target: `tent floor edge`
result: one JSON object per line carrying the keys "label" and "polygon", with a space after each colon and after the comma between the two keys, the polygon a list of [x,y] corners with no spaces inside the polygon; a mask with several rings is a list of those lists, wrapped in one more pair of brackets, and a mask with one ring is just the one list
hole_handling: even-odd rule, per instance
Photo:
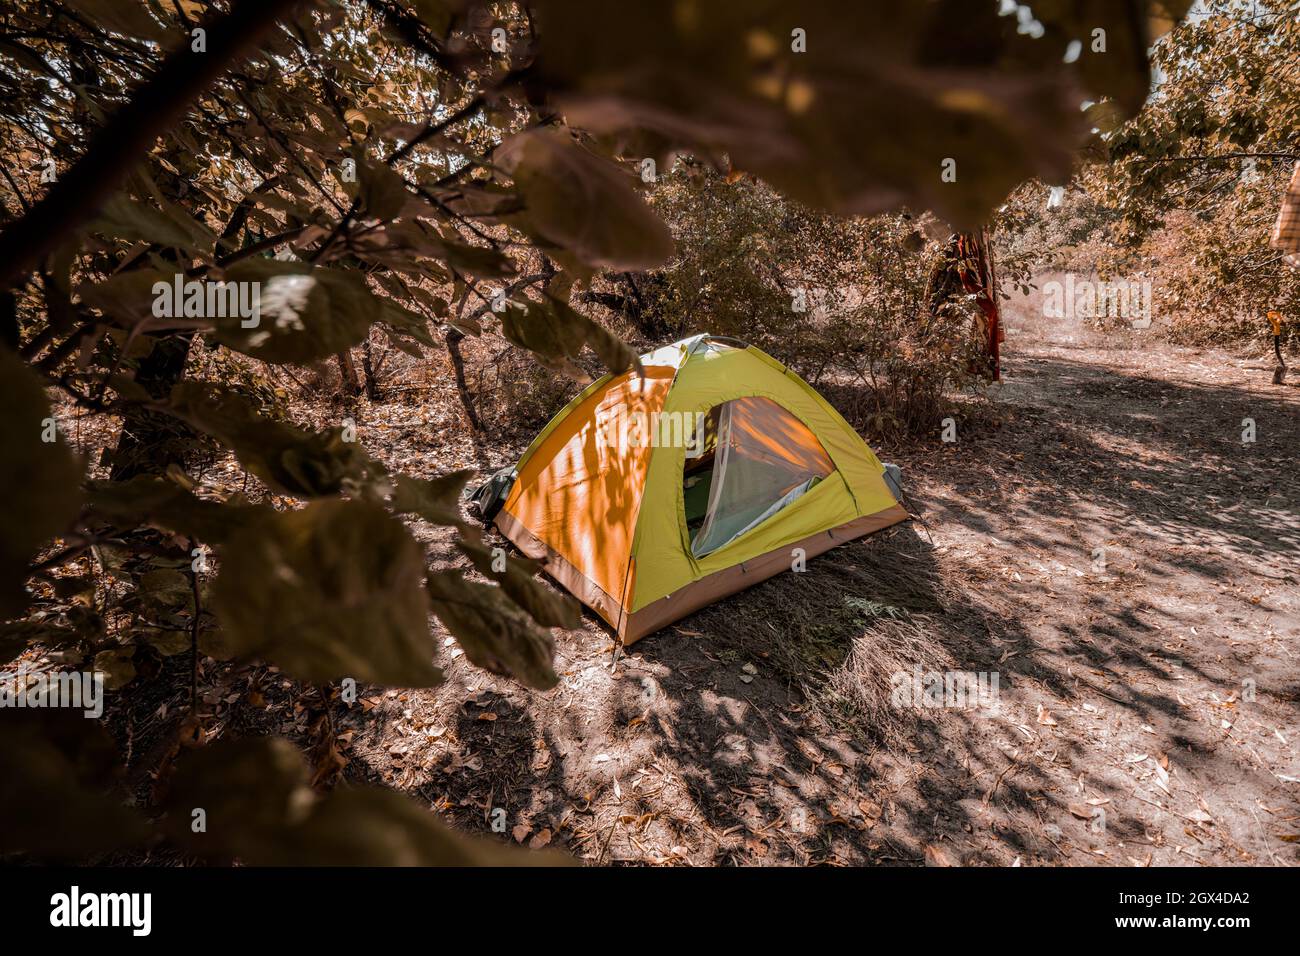
{"label": "tent floor edge", "polygon": [[912,517],[902,505],[897,504],[870,516],[864,516],[778,548],[759,556],[708,575],[625,616],[619,635],[625,647],[707,606],[791,569],[790,551],[795,548],[804,548],[806,557],[812,558],[836,547],[899,523]]}
{"label": "tent floor edge", "polygon": [[567,591],[602,618],[611,628],[618,629],[620,617],[625,624],[629,616],[624,614],[621,603],[584,574],[565,558],[549,547],[512,515],[503,509],[497,513],[494,524],[525,556],[542,561],[544,570]]}

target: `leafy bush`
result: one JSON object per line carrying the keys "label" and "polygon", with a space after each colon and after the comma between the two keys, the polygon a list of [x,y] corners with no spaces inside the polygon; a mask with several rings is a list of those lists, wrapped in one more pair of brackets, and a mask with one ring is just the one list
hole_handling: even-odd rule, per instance
{"label": "leafy bush", "polygon": [[[747,340],[785,363],[822,390],[849,420],[875,438],[923,434],[936,430],[949,394],[978,388],[981,380],[971,372],[978,349],[973,333],[976,308],[970,297],[959,297],[934,316],[927,295],[931,272],[942,254],[944,242],[925,239],[920,223],[905,215],[845,219],[822,214],[786,200],[765,185],[746,176],[725,176],[698,162],[682,161],[655,188],[653,204],[671,226],[677,254],[666,268],[645,274],[608,276],[587,297],[636,329],[650,346],[702,332]],[[926,222],[926,226],[946,240],[947,233]]]}
{"label": "leafy bush", "polygon": [[1207,5],[1207,14],[1180,25],[1153,48],[1164,79],[1146,109],[1128,122],[1101,121],[1106,164],[1094,167],[1084,181],[1091,195],[1111,211],[1106,240],[1148,264],[1159,314],[1173,339],[1190,343],[1249,343],[1258,349],[1267,347],[1272,335],[1267,312],[1281,312],[1291,341],[1300,343],[1300,274],[1267,244],[1293,164],[1300,159],[1300,21],[1285,9],[1219,0]]}
{"label": "leafy bush", "polygon": [[[499,439],[527,442],[576,395],[582,386],[581,381],[548,367],[524,351],[506,347],[480,364],[473,376],[472,390],[480,418],[490,434]],[[591,375],[599,375],[602,370],[592,367]]]}

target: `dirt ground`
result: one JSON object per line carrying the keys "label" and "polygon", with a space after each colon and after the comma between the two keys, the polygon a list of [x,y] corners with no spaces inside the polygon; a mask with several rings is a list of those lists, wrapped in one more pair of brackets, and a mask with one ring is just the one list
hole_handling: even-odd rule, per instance
{"label": "dirt ground", "polygon": [[[914,521],[814,558],[802,574],[783,574],[622,650],[589,611],[580,630],[557,632],[558,687],[539,694],[470,666],[445,631],[434,625],[447,683],[429,692],[367,689],[354,707],[335,706],[332,734],[285,680],[260,669],[205,668],[200,689],[215,731],[284,733],[304,743],[322,775],[389,786],[421,800],[461,830],[534,847],[552,846],[588,862],[697,865],[864,864],[911,865],[1293,865],[1300,859],[1300,690],[1296,668],[1300,629],[1300,473],[1300,388],[1271,386],[1271,361],[1162,345],[1151,331],[1097,335],[1021,302],[1010,313],[1003,381],[987,402],[955,405],[956,441],[928,440],[879,452],[902,466]],[[470,465],[486,470],[509,462],[522,448],[476,445],[448,383],[445,393],[364,405],[356,415],[363,442],[392,467],[427,476]],[[996,696],[955,707],[896,706],[890,681],[916,668],[997,676]],[[183,712],[188,669],[172,703],[150,703],[125,721],[140,745]],[[436,561],[458,562],[448,531],[416,525]],[[1255,423],[1255,442],[1243,442],[1243,419]],[[249,710],[250,680],[264,703]]]}
{"label": "dirt ground", "polygon": [[[1008,331],[1004,377],[984,414],[958,420],[957,440],[881,451],[901,465],[917,522],[847,545],[622,651],[590,613],[579,630],[557,634],[559,687],[536,694],[470,667],[447,637],[441,657],[449,682],[432,692],[376,692],[340,722],[349,778],[381,782],[422,799],[462,828],[534,846],[561,847],[586,861],[665,864],[1290,865],[1300,859],[1300,698],[1295,674],[1300,626],[1300,477],[1295,468],[1300,422],[1296,388],[1270,386],[1270,362],[1160,345],[1153,335],[1132,331],[1104,337],[1021,308]],[[853,693],[880,708],[890,675],[863,672],[891,661],[890,645],[911,634],[946,669],[998,675],[996,699],[977,706],[871,712]],[[400,440],[389,447],[402,466],[419,471],[420,447]],[[474,460],[459,429],[461,448],[423,448],[443,465],[449,453]],[[1255,442],[1242,443],[1246,418],[1255,421]],[[510,457],[499,451],[479,464],[496,466]]]}

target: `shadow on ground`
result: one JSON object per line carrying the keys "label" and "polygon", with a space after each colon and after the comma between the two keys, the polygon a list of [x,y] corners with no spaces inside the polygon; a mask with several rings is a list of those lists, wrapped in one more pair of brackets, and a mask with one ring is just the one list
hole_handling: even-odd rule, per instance
{"label": "shadow on ground", "polygon": [[[1300,415],[1294,395],[1195,379],[1173,363],[1133,370],[1094,350],[1050,348],[1012,358],[1008,381],[995,392],[993,422],[970,426],[955,445],[930,444],[899,450],[914,507],[924,519],[847,545],[690,617],[621,653],[598,622],[559,636],[560,687],[538,695],[450,660],[446,688],[381,704],[391,718],[358,737],[352,772],[416,793],[465,829],[489,833],[504,809],[505,840],[561,846],[588,861],[714,864],[813,863],[978,864],[1295,863],[1298,849],[1280,839],[1297,804],[1284,779],[1298,770],[1290,742],[1300,734],[1292,647],[1300,634],[1295,559],[1300,550],[1300,482],[1292,457],[1300,442]],[[997,696],[979,706],[932,708],[893,700],[895,674],[996,674]],[[1254,419],[1256,441],[1242,445],[1242,419]]]}

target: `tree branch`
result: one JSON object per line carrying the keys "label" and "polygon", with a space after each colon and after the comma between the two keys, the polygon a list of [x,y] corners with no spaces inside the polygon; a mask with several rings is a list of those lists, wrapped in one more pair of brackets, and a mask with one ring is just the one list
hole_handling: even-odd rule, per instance
{"label": "tree branch", "polygon": [[1229,152],[1231,153],[1164,157],[1145,159],[1134,159],[1129,162],[1138,165],[1150,165],[1171,162],[1189,162],[1257,158],[1261,159],[1300,160],[1300,154],[1280,152]]}
{"label": "tree branch", "polygon": [[184,110],[233,63],[253,50],[277,19],[293,10],[299,0],[237,0],[229,13],[207,23],[207,52],[196,53],[187,45],[169,54],[155,74],[92,140],[83,156],[23,218],[0,232],[0,287],[8,287],[49,253],[67,232],[93,215],[160,135],[183,114]]}

